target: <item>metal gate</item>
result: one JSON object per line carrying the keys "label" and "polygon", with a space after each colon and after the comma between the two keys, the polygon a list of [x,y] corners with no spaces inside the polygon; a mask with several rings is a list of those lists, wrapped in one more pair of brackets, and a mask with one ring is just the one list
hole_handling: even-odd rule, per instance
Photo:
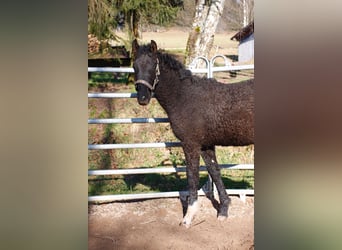
{"label": "metal gate", "polygon": [[[234,71],[239,70],[254,69],[254,65],[244,65],[234,66],[230,64],[227,58],[223,55],[215,55],[210,61],[204,57],[197,57],[188,68],[194,73],[206,73],[208,78],[213,78],[213,72],[224,71]],[[89,202],[103,202],[125,200],[146,199],[155,198],[178,197],[187,195],[188,191],[175,191],[173,192],[141,193],[142,194],[121,194],[111,195],[89,196],[88,199]],[[120,169],[88,170],[88,175],[127,175],[138,174],[161,173],[167,173],[186,172],[185,166],[180,167],[146,168]],[[140,143],[118,144],[104,144],[88,145],[88,150],[100,149],[129,149],[138,148],[142,149],[147,148],[158,148],[181,147],[180,142],[158,142],[154,143]],[[169,122],[168,118],[113,118],[109,119],[88,119],[88,124],[121,124],[144,123],[165,123]],[[88,98],[136,98],[136,93],[88,93]],[[120,68],[100,68],[88,67],[88,72],[102,72],[125,73],[134,73],[133,68],[124,67]],[[254,195],[254,190],[250,189],[227,189],[228,195],[239,195],[241,199],[244,199],[246,195]],[[231,169],[254,169],[254,164],[220,164],[220,168]],[[196,69],[193,68],[193,63],[197,60],[204,60],[206,63],[206,68]],[[225,62],[225,66],[218,67],[214,67],[214,63],[217,58],[223,58]],[[204,191],[201,188],[198,192],[199,195],[205,195]],[[206,171],[206,166],[201,166],[199,171]]]}

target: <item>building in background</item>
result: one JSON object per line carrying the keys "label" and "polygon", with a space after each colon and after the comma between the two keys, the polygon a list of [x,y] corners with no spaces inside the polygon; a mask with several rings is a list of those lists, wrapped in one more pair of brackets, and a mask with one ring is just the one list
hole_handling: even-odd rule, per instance
{"label": "building in background", "polygon": [[253,21],[243,28],[230,39],[232,40],[236,39],[235,40],[239,42],[238,53],[238,61],[241,62],[246,62],[251,60],[254,59],[254,21]]}

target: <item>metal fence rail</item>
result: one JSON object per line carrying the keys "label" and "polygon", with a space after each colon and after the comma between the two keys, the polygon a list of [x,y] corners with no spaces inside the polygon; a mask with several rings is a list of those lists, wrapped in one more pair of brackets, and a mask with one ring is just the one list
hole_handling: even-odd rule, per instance
{"label": "metal fence rail", "polygon": [[159,143],[140,143],[120,144],[102,144],[88,145],[88,149],[90,150],[101,149],[124,149],[143,148],[162,148],[175,147],[179,147],[181,146],[180,142],[161,142]]}
{"label": "metal fence rail", "polygon": [[[91,202],[106,202],[115,201],[134,200],[143,199],[164,198],[170,198],[183,197],[188,195],[188,191],[173,191],[169,192],[148,193],[136,194],[124,194],[112,195],[90,196],[88,197],[88,201]],[[226,189],[227,193],[230,195],[239,195],[242,200],[245,200],[246,195],[254,195],[254,190],[250,189]],[[202,196],[206,194],[203,190],[199,190],[198,195]]]}
{"label": "metal fence rail", "polygon": [[168,123],[170,119],[166,118],[113,118],[111,119],[88,119],[88,124],[121,124],[140,123]]}
{"label": "metal fence rail", "polygon": [[135,98],[137,97],[137,93],[88,93],[88,98]]}
{"label": "metal fence rail", "polygon": [[[193,69],[191,63],[188,68],[194,73],[206,73],[208,78],[213,78],[213,72],[224,71],[234,71],[239,70],[254,69],[254,65],[243,65],[235,66],[231,65],[226,57],[222,55],[215,55],[210,61],[203,57],[195,58],[194,62],[197,60],[205,60],[207,68],[197,69]],[[132,194],[107,195],[95,196],[88,196],[88,202],[102,202],[126,200],[144,199],[174,197],[179,197],[183,195],[187,195],[187,191],[176,191],[174,192],[162,192],[154,193]],[[145,168],[122,169],[88,170],[88,176],[109,175],[143,174],[158,173],[168,173],[185,172],[187,169],[183,166],[178,167],[167,167]],[[157,143],[139,143],[117,144],[92,144],[88,145],[88,150],[121,149],[132,149],[180,147],[181,146],[180,142],[159,142]],[[122,124],[145,123],[165,123],[169,122],[169,118],[113,118],[109,119],[88,119],[88,124]],[[88,98],[137,98],[137,93],[88,93]],[[104,68],[88,67],[88,72],[102,72],[125,73],[134,73],[133,68],[126,67],[116,68]],[[235,195],[239,195],[243,200],[246,195],[254,195],[254,190],[250,189],[227,189],[228,194]],[[254,169],[254,164],[223,164],[219,167],[229,169]],[[221,56],[225,61],[225,66],[214,67],[214,61]],[[206,166],[201,166],[199,171],[206,171]],[[199,190],[198,195],[204,195],[203,190]]]}
{"label": "metal fence rail", "polygon": [[[178,167],[164,167],[148,168],[144,168],[122,169],[116,169],[94,170],[88,170],[88,175],[93,175],[91,176],[100,175],[124,175],[139,174],[160,173],[173,173],[186,172],[186,167],[184,166],[180,166]],[[253,170],[255,165],[251,164],[222,164],[220,165],[221,169],[230,169],[249,170]],[[207,171],[207,170],[206,166],[200,166],[199,171]]]}
{"label": "metal fence rail", "polygon": [[[208,79],[209,78],[213,78],[213,72],[226,71],[230,71],[247,70],[254,69],[254,64],[252,65],[232,65],[227,58],[223,55],[215,55],[210,61],[206,58],[200,56],[195,58],[192,63],[188,66],[188,69],[192,71],[192,73],[198,73],[207,74]],[[130,67],[108,67],[104,68],[94,67],[88,67],[88,72],[102,72],[123,73],[134,73],[134,69]],[[197,60],[204,60],[206,63],[206,68],[194,68],[195,65]],[[214,67],[215,60],[218,58],[223,58],[225,62],[225,66],[220,66]]]}

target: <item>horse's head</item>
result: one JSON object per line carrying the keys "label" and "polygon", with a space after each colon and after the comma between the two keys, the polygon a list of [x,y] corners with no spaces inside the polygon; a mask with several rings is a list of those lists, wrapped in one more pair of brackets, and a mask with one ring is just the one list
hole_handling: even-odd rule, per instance
{"label": "horse's head", "polygon": [[152,39],[149,45],[140,46],[135,38],[132,44],[132,52],[134,59],[133,66],[135,74],[135,87],[136,85],[138,103],[141,105],[147,105],[152,97],[152,94],[159,80],[158,77],[160,73],[159,70],[159,63],[157,55],[157,45]]}

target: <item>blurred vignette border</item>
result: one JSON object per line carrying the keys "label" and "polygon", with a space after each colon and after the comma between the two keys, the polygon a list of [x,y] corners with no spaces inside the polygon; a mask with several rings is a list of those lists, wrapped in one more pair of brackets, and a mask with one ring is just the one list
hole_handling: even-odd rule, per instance
{"label": "blurred vignette border", "polygon": [[87,249],[87,243],[87,41],[87,2],[63,1],[54,2],[32,1],[30,2],[12,2],[4,4],[1,9],[1,78],[1,112],[2,116],[1,129],[1,193],[2,201],[0,235],[1,249]]}
{"label": "blurred vignette border", "polygon": [[255,4],[256,95],[256,126],[255,165],[256,170],[255,187],[255,249],[341,249],[342,245],[340,234],[342,230],[342,201],[340,193],[342,189],[341,175],[342,135],[340,130],[342,123],[340,94],[342,89],[340,77],[341,45],[341,34],[337,34],[334,25],[340,20],[337,9],[341,7],[334,1],[316,4],[262,1]]}

